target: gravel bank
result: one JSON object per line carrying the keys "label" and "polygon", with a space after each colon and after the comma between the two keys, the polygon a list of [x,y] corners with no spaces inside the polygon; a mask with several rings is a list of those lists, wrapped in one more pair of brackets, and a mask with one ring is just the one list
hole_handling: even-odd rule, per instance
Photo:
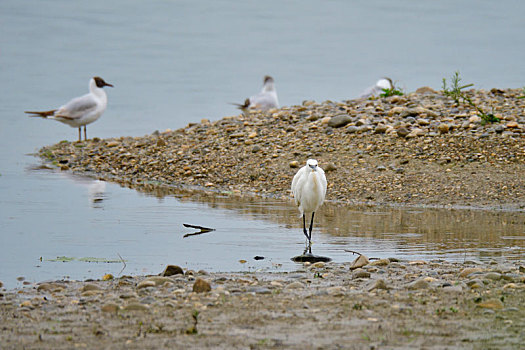
{"label": "gravel bank", "polygon": [[255,195],[289,198],[291,178],[309,157],[316,158],[326,172],[329,185],[327,199],[343,203],[359,203],[500,208],[524,210],[525,204],[525,99],[520,99],[522,90],[473,90],[468,93],[474,102],[487,111],[492,111],[501,121],[484,125],[475,110],[427,88],[407,95],[376,99],[316,103],[308,100],[300,106],[287,107],[267,113],[253,113],[248,116],[238,115],[211,122],[207,120],[173,131],[158,132],[142,137],[124,137],[101,140],[96,138],[85,142],[64,142],[40,149],[40,156],[67,170],[119,182],[131,187],[164,185],[169,186],[197,186],[203,189],[239,195]]}

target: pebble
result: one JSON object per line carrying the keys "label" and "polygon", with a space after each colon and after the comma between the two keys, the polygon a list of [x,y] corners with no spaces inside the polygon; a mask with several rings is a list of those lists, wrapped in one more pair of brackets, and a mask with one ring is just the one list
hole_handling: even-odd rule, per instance
{"label": "pebble", "polygon": [[122,308],[123,311],[146,311],[150,308],[148,306],[143,304],[137,303],[130,303]]}
{"label": "pebble", "polygon": [[371,275],[370,272],[366,271],[365,270],[361,268],[358,268],[354,270],[352,274],[353,278],[370,278]]}
{"label": "pebble", "polygon": [[373,261],[369,264],[372,266],[386,266],[390,264],[390,260],[388,259],[381,259]]}
{"label": "pebble", "polygon": [[426,280],[423,278],[422,278],[408,284],[407,287],[409,289],[426,289],[430,288],[430,283]]}
{"label": "pebble", "polygon": [[328,123],[328,126],[336,128],[344,127],[352,121],[352,118],[348,115],[338,115],[331,117],[331,118]]}
{"label": "pebble", "polygon": [[491,299],[484,302],[477,304],[478,307],[492,309],[503,309],[504,305],[499,299]]}
{"label": "pebble", "polygon": [[378,289],[383,289],[385,290],[390,289],[387,285],[385,281],[383,279],[379,279],[375,281],[374,281],[368,289],[368,291],[372,291]]}
{"label": "pebble", "polygon": [[181,274],[183,275],[184,273],[182,268],[176,265],[167,265],[163,272],[162,271],[161,276],[171,276],[179,274]]}
{"label": "pebble", "polygon": [[199,278],[197,278],[194,283],[193,286],[193,292],[199,293],[203,293],[211,291],[211,286],[209,282],[203,279]]}
{"label": "pebble", "polygon": [[484,271],[480,268],[466,268],[462,270],[459,275],[461,277],[466,277],[474,273],[478,273]]}
{"label": "pebble", "polygon": [[359,255],[352,263],[350,267],[351,270],[358,269],[356,268],[361,268],[369,264],[369,259],[364,255]]}
{"label": "pebble", "polygon": [[306,287],[304,283],[298,281],[288,284],[285,288],[286,290],[297,289],[304,289]]}

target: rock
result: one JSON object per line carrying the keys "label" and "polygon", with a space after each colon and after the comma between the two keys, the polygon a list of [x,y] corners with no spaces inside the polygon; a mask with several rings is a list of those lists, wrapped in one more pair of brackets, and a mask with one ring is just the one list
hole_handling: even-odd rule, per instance
{"label": "rock", "polygon": [[149,277],[145,280],[142,282],[150,281],[154,283],[156,287],[157,286],[160,286],[166,283],[173,283],[173,281],[171,278],[160,276],[151,276],[153,277]]}
{"label": "rock", "polygon": [[369,264],[372,266],[386,266],[390,264],[390,260],[388,259],[381,259],[373,261]]}
{"label": "rock", "polygon": [[494,129],[496,133],[500,134],[504,132],[502,131],[505,131],[505,127],[502,125],[497,125]]}
{"label": "rock", "polygon": [[87,284],[83,286],[80,291],[82,292],[93,291],[102,291],[102,288],[97,285],[93,284]]}
{"label": "rock", "polygon": [[200,278],[197,278],[193,286],[193,292],[200,293],[208,292],[211,291],[211,286],[209,282]]}
{"label": "rock", "polygon": [[170,276],[180,274],[184,274],[184,273],[182,268],[176,265],[167,265],[167,266],[164,270],[160,275],[163,276]]}
{"label": "rock", "polygon": [[379,279],[377,280],[371,284],[371,286],[366,290],[371,291],[372,291],[376,289],[382,289],[386,290],[390,289],[386,284],[386,283],[383,279]]}
{"label": "rock", "polygon": [[111,303],[107,303],[101,307],[101,311],[111,313],[116,313],[120,308],[117,304]]}
{"label": "rock", "polygon": [[492,309],[503,309],[504,306],[500,299],[492,299],[481,303],[477,304],[478,307]]}
{"label": "rock", "polygon": [[451,285],[453,286],[449,286],[443,287],[443,290],[447,292],[458,293],[463,291],[463,287],[460,285]]}
{"label": "rock", "polygon": [[333,163],[328,163],[327,165],[323,167],[323,170],[326,172],[331,172],[337,170],[337,168],[335,164]]}
{"label": "rock", "polygon": [[298,161],[294,160],[293,162],[292,160],[289,164],[289,167],[292,168],[299,168],[299,164],[300,165]]}
{"label": "rock", "polygon": [[497,281],[501,279],[502,277],[503,276],[499,273],[495,272],[488,272],[481,276],[481,277],[492,280]]}
{"label": "rock", "polygon": [[327,293],[332,296],[344,296],[345,292],[346,289],[344,287],[340,286],[335,286],[327,288]]}
{"label": "rock", "polygon": [[374,130],[374,133],[377,134],[383,134],[388,130],[388,126],[384,124],[378,124]]}
{"label": "rock", "polygon": [[370,272],[366,271],[365,270],[361,268],[358,268],[354,270],[352,274],[353,278],[370,278],[371,275]]}
{"label": "rock", "polygon": [[311,268],[323,268],[325,267],[325,263],[320,261],[318,262],[317,262],[313,264],[312,264]]}
{"label": "rock", "polygon": [[38,284],[37,290],[40,291],[49,291],[53,292],[60,291],[66,288],[65,287],[65,286],[61,284],[53,283],[43,283],[39,285]]}
{"label": "rock", "polygon": [[114,279],[114,276],[111,274],[105,274],[102,278],[103,281],[106,281]]}
{"label": "rock", "polygon": [[408,128],[402,127],[396,130],[398,136],[404,138],[411,132],[407,129]]}
{"label": "rock", "polygon": [[519,125],[518,124],[516,121],[510,121],[512,122],[508,122],[506,125],[507,128],[518,128]]}
{"label": "rock", "polygon": [[137,286],[137,289],[139,289],[151,287],[155,287],[156,285],[157,284],[153,281],[143,280],[145,281],[141,281]]}
{"label": "rock", "polygon": [[440,123],[437,128],[438,128],[438,131],[443,134],[444,133],[448,133],[450,129],[450,128],[449,124],[445,123]]}
{"label": "rock", "polygon": [[415,93],[420,94],[437,94],[437,92],[433,89],[427,86],[423,86],[425,87],[421,87],[416,90]]}
{"label": "rock", "polygon": [[418,125],[422,126],[426,126],[430,124],[430,121],[428,119],[422,118],[418,118],[416,121]]}
{"label": "rock", "polygon": [[348,115],[344,114],[332,116],[328,123],[328,126],[336,128],[344,127],[352,121],[352,118]]}
{"label": "rock", "polygon": [[352,270],[359,268],[361,268],[366,265],[369,264],[369,260],[366,256],[361,254],[361,255],[354,260],[351,265],[350,268]]}
{"label": "rock", "polygon": [[462,270],[459,275],[461,277],[466,277],[473,273],[477,273],[482,272],[482,269],[480,268],[466,268]]}
{"label": "rock", "polygon": [[407,139],[423,136],[427,133],[422,129],[420,128],[415,128],[408,134],[406,136]]}
{"label": "rock", "polygon": [[417,280],[408,284],[407,287],[409,289],[426,289],[430,288],[430,283],[423,278],[421,278]]}
{"label": "rock", "polygon": [[378,171],[385,171],[387,170],[385,166],[379,165],[381,166],[377,166],[376,169]]}
{"label": "rock", "polygon": [[346,133],[351,133],[349,134],[356,133],[358,129],[356,126],[352,125],[346,128]]}
{"label": "rock", "polygon": [[120,145],[121,144],[117,141],[110,141],[106,143],[106,146],[110,148],[115,147]]}
{"label": "rock", "polygon": [[121,310],[126,311],[146,311],[150,308],[148,306],[143,304],[137,303],[131,303],[127,305]]}
{"label": "rock", "polygon": [[291,289],[304,289],[305,287],[304,283],[297,281],[295,282],[293,282],[287,285],[284,289],[288,290]]}
{"label": "rock", "polygon": [[468,121],[470,122],[468,123],[480,123],[482,119],[478,115],[474,115],[470,117],[469,117]]}

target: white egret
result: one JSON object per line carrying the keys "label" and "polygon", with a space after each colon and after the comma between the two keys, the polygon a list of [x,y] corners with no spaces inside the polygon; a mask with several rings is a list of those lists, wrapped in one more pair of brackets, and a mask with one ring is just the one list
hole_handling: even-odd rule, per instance
{"label": "white egret", "polygon": [[[293,179],[291,188],[296,204],[298,207],[303,219],[303,232],[307,239],[309,244],[308,247],[311,248],[311,238],[313,226],[314,215],[317,210],[323,203],[325,198],[327,187],[327,181],[325,175],[324,170],[318,166],[317,160],[313,159],[309,159],[304,167],[301,168],[296,174]],[[306,215],[311,213],[311,219],[308,233],[306,229]]]}
{"label": "white egret", "polygon": [[29,114],[47,119],[53,119],[69,125],[72,127],[78,127],[79,133],[79,141],[81,141],[81,127],[84,126],[84,139],[87,139],[86,125],[95,121],[100,117],[107,107],[107,96],[105,92],[102,88],[106,86],[114,87],[99,77],[94,77],[90,79],[89,86],[90,93],[73,99],[57,109],[46,111],[25,111]]}
{"label": "white egret", "polygon": [[277,94],[274,83],[274,79],[270,76],[265,76],[263,86],[261,92],[246,99],[244,104],[234,104],[245,113],[250,110],[259,110],[266,111],[275,108],[279,108],[279,104]]}
{"label": "white egret", "polygon": [[393,89],[394,85],[391,79],[387,77],[378,80],[375,85],[371,86],[364,90],[362,94],[358,97],[361,98],[366,98],[379,95],[384,92],[382,91],[385,89]]}

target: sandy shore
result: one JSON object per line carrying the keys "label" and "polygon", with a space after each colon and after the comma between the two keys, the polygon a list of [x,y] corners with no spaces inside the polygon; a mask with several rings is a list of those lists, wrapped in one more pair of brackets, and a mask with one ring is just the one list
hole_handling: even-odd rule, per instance
{"label": "sandy shore", "polygon": [[376,204],[481,207],[495,209],[525,210],[525,134],[525,99],[520,99],[521,90],[471,91],[472,99],[486,110],[491,110],[501,121],[484,124],[473,108],[456,103],[449,98],[425,89],[426,93],[416,93],[379,99],[316,103],[309,101],[300,106],[289,107],[267,113],[253,113],[248,116],[239,115],[212,122],[206,120],[175,131],[158,132],[142,137],[125,137],[103,140],[95,139],[84,142],[64,142],[41,149],[40,155],[63,169],[121,183],[129,187],[186,186],[236,195],[251,195],[290,198],[290,182],[298,168],[309,158],[316,158],[327,173],[328,185],[327,200],[343,203],[369,203]]}

